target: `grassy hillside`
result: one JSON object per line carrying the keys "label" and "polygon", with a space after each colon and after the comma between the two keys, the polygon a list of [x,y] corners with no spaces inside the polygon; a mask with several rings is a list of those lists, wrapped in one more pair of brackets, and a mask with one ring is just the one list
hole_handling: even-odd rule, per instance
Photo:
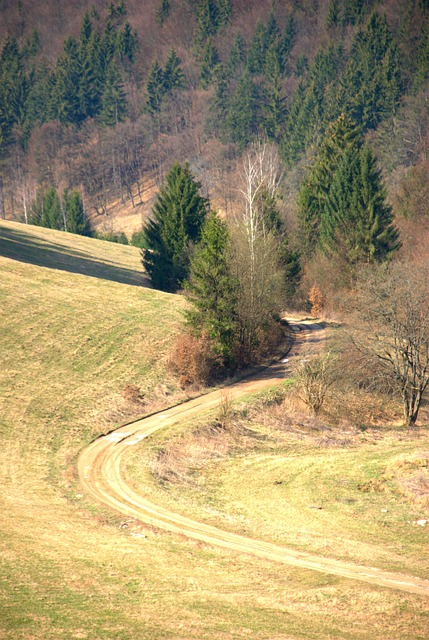
{"label": "grassy hillside", "polygon": [[[0,544],[1,548],[0,615],[0,638],[10,640],[50,640],[84,638],[92,640],[180,639],[219,640],[246,638],[269,639],[334,638],[424,638],[427,627],[427,604],[424,599],[316,573],[294,569],[208,547],[129,523],[127,528],[119,518],[87,502],[81,494],[75,476],[75,456],[93,437],[136,415],[181,398],[165,366],[171,342],[181,322],[182,299],[131,284],[142,278],[137,249],[4,222],[0,226],[0,297],[1,313],[0,422],[2,446],[0,452]],[[141,390],[142,402],[135,399],[128,385],[135,385]]]}

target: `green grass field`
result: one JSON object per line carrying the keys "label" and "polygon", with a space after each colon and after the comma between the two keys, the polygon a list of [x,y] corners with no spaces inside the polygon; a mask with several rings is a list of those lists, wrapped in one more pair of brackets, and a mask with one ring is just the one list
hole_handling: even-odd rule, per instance
{"label": "green grass field", "polygon": [[[132,523],[125,529],[121,517],[92,504],[80,492],[75,469],[76,454],[95,436],[137,416],[184,398],[167,369],[168,354],[182,321],[183,299],[136,285],[145,284],[137,249],[38,228],[0,221],[0,302],[1,306],[0,387],[0,483],[0,638],[10,640],[51,640],[85,638],[92,640],[220,640],[244,638],[271,640],[350,638],[408,639],[426,638],[429,624],[428,602],[423,598],[308,571],[304,571],[216,549]],[[180,509],[190,505],[198,514],[210,496],[220,524],[244,516],[249,531],[287,540],[294,536],[294,523],[281,524],[288,512],[299,514],[299,475],[305,479],[302,500],[306,505],[316,479],[328,487],[337,481],[334,469],[338,458],[343,476],[355,482],[357,454],[367,477],[375,467],[399,452],[390,441],[358,446],[346,463],[347,451],[319,450],[308,441],[301,461],[302,445],[273,434],[265,446],[242,448],[207,465],[202,474],[206,487],[198,499],[192,486],[167,497]],[[372,525],[368,520],[364,533],[349,527],[353,558],[359,558]],[[315,534],[320,513],[311,513],[312,523],[305,548],[319,551],[324,529]],[[283,490],[292,504],[266,522],[267,511]],[[249,494],[265,485],[278,493],[254,510],[255,501]],[[141,456],[142,461],[167,443],[162,433]],[[399,539],[396,533],[392,542],[382,538],[376,546],[387,555]],[[404,537],[407,567],[415,567],[413,547]],[[141,390],[142,402],[133,401],[127,391],[133,384]],[[157,496],[167,493],[152,480],[148,490]],[[129,460],[136,474],[145,475],[140,460]],[[403,441],[405,453],[422,443]],[[289,478],[291,487],[272,483]],[[331,518],[340,515],[337,505]],[[314,465],[305,471],[306,460]]]}

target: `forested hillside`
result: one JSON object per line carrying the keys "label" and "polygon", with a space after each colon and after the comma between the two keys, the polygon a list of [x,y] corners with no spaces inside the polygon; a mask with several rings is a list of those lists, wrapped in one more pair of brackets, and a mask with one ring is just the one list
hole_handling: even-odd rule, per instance
{"label": "forested hillside", "polygon": [[[89,234],[88,222],[108,233],[118,212],[140,212],[126,232],[138,231],[143,218],[150,212],[153,197],[173,163],[187,161],[213,207],[228,214],[236,210],[241,158],[257,141],[264,140],[281,154],[282,176],[275,202],[286,227],[290,245],[299,252],[305,265],[312,255],[316,234],[330,250],[339,244],[339,234],[329,233],[329,220],[320,220],[320,202],[326,212],[332,204],[325,203],[328,186],[337,179],[336,198],[341,198],[341,182],[354,181],[356,192],[367,187],[355,177],[365,169],[375,194],[380,189],[394,211],[382,215],[388,227],[395,216],[396,227],[386,244],[368,251],[390,251],[395,246],[413,244],[416,220],[420,228],[427,218],[429,30],[429,3],[425,0],[289,0],[284,2],[225,0],[149,0],[143,4],[134,0],[61,3],[48,0],[41,5],[25,0],[17,3],[4,0],[2,6],[0,73],[0,139],[1,149],[0,212],[1,216]],[[335,122],[347,122],[355,144],[339,177],[335,169]],[[316,225],[312,217],[311,202],[318,202]],[[406,230],[399,243],[396,228]]]}

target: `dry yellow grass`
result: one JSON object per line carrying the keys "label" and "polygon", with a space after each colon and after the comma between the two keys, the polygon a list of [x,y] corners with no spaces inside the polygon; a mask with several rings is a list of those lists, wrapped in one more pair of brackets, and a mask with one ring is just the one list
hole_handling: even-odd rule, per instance
{"label": "dry yellow grass", "polygon": [[[19,238],[20,260],[0,256],[1,353],[0,382],[1,449],[0,454],[0,535],[1,557],[0,603],[0,638],[10,640],[50,640],[82,638],[93,640],[179,639],[220,640],[251,637],[260,640],[311,638],[374,638],[397,640],[427,637],[427,604],[424,599],[285,567],[207,547],[129,523],[126,529],[119,518],[86,501],[75,481],[75,455],[91,438],[157,403],[167,404],[182,396],[165,368],[168,351],[181,320],[182,299],[116,281],[141,277],[138,250],[45,230],[0,223],[0,254],[12,235]],[[138,385],[146,403],[141,406],[122,396],[128,384]],[[82,265],[88,268],[88,276],[78,271]],[[59,270],[53,268],[58,257],[62,258]]]}

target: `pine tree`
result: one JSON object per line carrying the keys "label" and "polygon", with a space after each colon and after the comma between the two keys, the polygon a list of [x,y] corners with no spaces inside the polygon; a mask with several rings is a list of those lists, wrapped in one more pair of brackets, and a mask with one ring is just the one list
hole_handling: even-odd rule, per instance
{"label": "pine tree", "polygon": [[233,280],[230,270],[228,255],[230,240],[226,224],[213,213],[207,217],[202,229],[201,238],[192,255],[189,270],[189,278],[184,287],[190,292],[193,308],[187,315],[188,321],[198,334],[205,332],[214,343],[217,354],[221,357],[223,365],[228,366],[233,362],[233,347],[238,330],[236,306],[237,302],[236,295],[237,283]]}
{"label": "pine tree", "polygon": [[219,55],[217,50],[212,41],[211,37],[209,37],[206,42],[201,53],[200,72],[200,81],[202,88],[206,88],[210,85],[214,78],[219,60]]}
{"label": "pine tree", "polygon": [[387,260],[400,246],[398,230],[393,226],[393,218],[391,207],[386,204],[386,194],[376,162],[369,145],[351,146],[345,152],[337,169],[334,180],[331,184],[321,218],[320,237],[322,249],[330,255],[339,255],[342,262],[351,267],[360,263],[372,263]]}
{"label": "pine tree", "polygon": [[360,131],[351,120],[343,114],[330,125],[320,146],[319,151],[307,176],[302,183],[298,197],[299,210],[298,212],[301,252],[307,260],[313,255],[319,243],[321,218],[328,198],[328,193],[344,154],[350,148],[358,148],[360,144]]}
{"label": "pine tree", "polygon": [[340,91],[343,98],[343,109],[365,130],[375,128],[385,115],[393,115],[399,103],[400,97],[403,91],[403,85],[398,61],[399,53],[385,17],[375,12],[371,17],[366,28],[358,32],[353,43],[350,57],[345,70]]}
{"label": "pine tree", "polygon": [[228,115],[226,125],[231,141],[236,143],[242,148],[248,145],[257,134],[258,130],[259,97],[257,88],[253,82],[249,73],[245,72],[240,79],[237,85],[236,90],[229,103]]}
{"label": "pine tree", "polygon": [[64,218],[60,199],[56,190],[54,187],[49,187],[45,189],[39,189],[31,206],[31,209],[29,217],[29,223],[40,226],[60,230],[64,230]]}
{"label": "pine tree", "polygon": [[283,130],[287,115],[286,100],[283,89],[282,82],[281,62],[278,56],[277,47],[271,47],[268,52],[265,66],[266,70],[265,77],[265,89],[263,93],[263,103],[262,110],[263,128],[268,138],[279,142]]}
{"label": "pine tree", "polygon": [[85,212],[81,196],[78,190],[73,190],[70,192],[66,189],[63,194],[63,202],[62,206],[65,211],[66,225],[66,230],[71,233],[87,236],[91,236],[91,229],[90,224]]}
{"label": "pine tree", "polygon": [[202,226],[208,209],[208,201],[199,194],[201,186],[199,182],[195,180],[187,164],[183,165],[175,164],[168,173],[163,186],[160,191],[152,211],[152,218],[147,224],[144,230],[146,249],[142,250],[143,264],[155,287],[165,291],[173,292],[177,290],[188,275],[189,263],[189,245],[199,240]]}
{"label": "pine tree", "polygon": [[219,27],[219,9],[216,0],[202,0],[198,3],[197,14],[197,33],[196,38],[197,46],[202,45],[208,37],[215,35]]}
{"label": "pine tree", "polygon": [[150,71],[147,84],[147,91],[148,95],[147,102],[147,107],[150,113],[154,114],[160,111],[166,93],[164,73],[158,61],[155,60]]}
{"label": "pine tree", "polygon": [[229,56],[228,68],[229,72],[233,75],[239,72],[241,73],[243,71],[243,67],[246,62],[247,53],[246,52],[246,44],[242,35],[238,33],[232,45]]}
{"label": "pine tree", "polygon": [[65,40],[63,53],[58,58],[54,76],[54,81],[51,98],[51,110],[55,119],[58,119],[60,122],[78,124],[84,120],[86,114],[82,111],[81,104],[80,86],[81,82],[81,62],[79,48],[77,41],[74,38],[70,37]]}
{"label": "pine tree", "polygon": [[164,68],[163,77],[163,81],[166,92],[170,92],[174,90],[183,88],[185,84],[185,77],[181,65],[181,61],[174,49],[171,49]]}
{"label": "pine tree", "polygon": [[171,10],[171,0],[160,0],[160,2],[156,12],[156,19],[159,25],[162,27],[164,23],[167,19],[170,14]]}
{"label": "pine tree", "polygon": [[338,26],[340,22],[340,6],[338,0],[330,0],[327,11],[326,19],[326,23],[328,28],[334,28]]}
{"label": "pine tree", "polygon": [[137,32],[133,30],[129,22],[126,20],[123,30],[117,33],[115,49],[117,54],[121,60],[128,59],[129,62],[133,62],[134,60],[138,44],[138,39]]}
{"label": "pine tree", "polygon": [[104,91],[102,97],[102,105],[98,117],[99,121],[106,126],[115,126],[126,118],[127,104],[126,96],[118,68],[114,63],[111,63],[108,69]]}

